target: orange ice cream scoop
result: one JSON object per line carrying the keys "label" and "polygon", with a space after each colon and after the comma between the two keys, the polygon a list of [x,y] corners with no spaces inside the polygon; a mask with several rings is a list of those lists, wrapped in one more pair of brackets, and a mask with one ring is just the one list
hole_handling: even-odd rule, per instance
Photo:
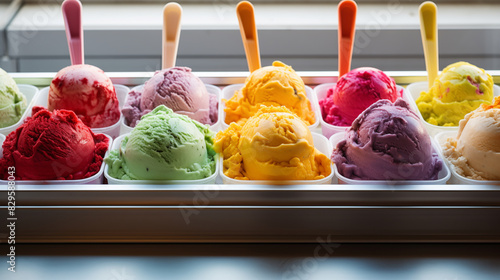
{"label": "orange ice cream scoop", "polygon": [[491,109],[500,109],[500,97],[496,97],[491,105],[487,104],[482,104],[479,110],[483,111]]}
{"label": "orange ice cream scoop", "polygon": [[261,105],[272,106],[284,106],[301,118],[307,125],[312,125],[315,121],[314,111],[311,108],[311,104],[306,95],[305,86],[303,81],[299,75],[289,66],[279,61],[275,61],[272,65],[255,70],[246,80],[244,87],[240,90],[236,92],[234,96],[225,102],[226,123],[237,122],[243,123],[257,112]]}
{"label": "orange ice cream scoop", "polygon": [[284,106],[278,107],[273,106],[269,107],[262,106],[255,115],[249,118],[245,124],[232,123],[229,128],[217,134],[214,149],[223,155],[223,170],[225,175],[231,178],[243,180],[313,180],[325,178],[331,173],[331,163],[328,157],[317,150],[314,146],[312,135],[306,123]]}

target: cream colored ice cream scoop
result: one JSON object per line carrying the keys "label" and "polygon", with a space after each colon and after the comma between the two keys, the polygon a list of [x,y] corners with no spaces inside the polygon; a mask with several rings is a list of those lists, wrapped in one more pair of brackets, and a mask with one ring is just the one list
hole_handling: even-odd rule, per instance
{"label": "cream colored ice cream scoop", "polygon": [[500,180],[500,109],[493,108],[485,111],[478,110],[467,115],[460,123],[457,145],[457,150],[466,158],[469,165],[470,166],[481,173],[482,177],[492,180]]}

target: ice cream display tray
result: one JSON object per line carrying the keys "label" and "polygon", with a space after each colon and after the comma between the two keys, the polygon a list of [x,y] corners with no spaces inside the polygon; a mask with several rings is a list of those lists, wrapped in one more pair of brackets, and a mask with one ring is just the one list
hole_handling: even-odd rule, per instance
{"label": "ice cream display tray", "polygon": [[[16,243],[129,242],[281,242],[285,243],[296,242],[322,243],[329,242],[500,242],[500,186],[496,185],[313,185],[226,185],[222,184],[200,185],[25,185],[15,183],[15,200],[8,201],[12,194],[7,185],[0,186],[0,220],[15,222]],[[244,82],[247,72],[195,72],[206,83],[219,86]],[[56,73],[11,73],[15,80],[20,83],[44,87],[48,85]],[[145,82],[153,73],[128,73],[108,73],[114,83],[132,87]],[[335,81],[336,72],[298,72],[309,86]],[[425,72],[388,72],[398,84],[402,85],[425,80]],[[500,71],[489,71],[496,83],[500,83]],[[8,239],[7,230],[1,230],[0,241],[6,243]]]}

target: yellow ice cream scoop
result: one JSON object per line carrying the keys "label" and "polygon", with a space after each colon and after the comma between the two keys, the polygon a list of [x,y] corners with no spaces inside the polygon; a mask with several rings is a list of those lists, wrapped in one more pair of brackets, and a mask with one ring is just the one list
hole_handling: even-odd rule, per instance
{"label": "yellow ice cream scoop", "polygon": [[314,111],[311,108],[311,104],[306,95],[305,86],[303,81],[299,75],[289,66],[279,61],[275,61],[271,66],[260,68],[252,72],[246,80],[245,84],[241,90],[237,91],[233,97],[225,101],[225,111],[226,115],[225,120],[226,123],[237,122],[243,123],[257,112],[261,105],[272,106],[284,106],[299,116],[308,125],[312,125],[315,121]]}
{"label": "yellow ice cream scoop", "polygon": [[476,109],[482,104],[491,104],[493,97],[493,80],[491,76],[482,69],[466,62],[457,62],[446,67],[440,75],[436,78],[431,89],[427,92],[422,92],[420,96],[416,101],[418,107],[424,119],[431,124],[442,126],[458,126],[459,122],[468,113]]}
{"label": "yellow ice cream scoop", "polygon": [[267,180],[313,180],[325,178],[331,173],[331,163],[329,158],[317,150],[314,146],[312,135],[306,123],[285,107],[261,106],[258,112],[243,125],[232,123],[229,128],[217,134],[214,147],[216,151],[223,154],[223,169],[226,176],[236,179]]}

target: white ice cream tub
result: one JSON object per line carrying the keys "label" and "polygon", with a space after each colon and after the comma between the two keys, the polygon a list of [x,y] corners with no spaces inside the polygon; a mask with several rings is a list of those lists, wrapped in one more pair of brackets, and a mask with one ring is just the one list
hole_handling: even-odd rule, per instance
{"label": "white ice cream tub", "polygon": [[[218,104],[217,115],[218,117],[217,122],[212,125],[210,125],[210,129],[215,132],[219,131],[220,127],[220,122],[221,116],[220,112],[221,108],[220,103],[221,105],[221,91],[219,87],[213,85],[207,84],[205,84],[206,87],[209,94],[217,95],[216,96]],[[130,126],[126,124],[126,120],[123,116],[121,123],[120,135],[123,135],[129,133],[134,129]],[[144,84],[135,87],[130,90],[131,91],[141,91],[144,86]],[[125,100],[124,98],[124,103],[125,105],[129,96],[127,92]]]}
{"label": "white ice cream tub", "polygon": [[0,158],[3,157],[3,142],[5,141],[6,137],[5,135],[1,134],[0,135]]}
{"label": "white ice cream tub", "polygon": [[[30,85],[23,84],[19,84],[17,85],[21,93],[26,97],[27,105],[25,112],[22,115],[18,122],[12,125],[6,127],[0,128],[0,133],[4,135],[8,135],[9,133],[13,131],[17,128],[23,123],[27,116],[31,115],[32,106],[33,108],[34,101],[39,93],[39,91],[37,87]],[[0,109],[0,111],[2,110],[6,110],[4,109]],[[11,107],[6,107],[9,108]]]}
{"label": "white ice cream tub", "polygon": [[[440,152],[439,147],[431,137],[431,141],[434,151],[438,153],[439,158],[443,161],[443,166],[442,170],[438,174],[438,180],[361,180],[351,179],[347,178],[340,173],[336,165],[334,166],[335,174],[338,180],[338,184],[346,184],[369,185],[435,185],[446,184],[450,177],[450,172],[447,166],[444,162],[443,156]],[[346,132],[342,132],[334,134],[330,137],[329,141],[332,146],[332,150],[331,154],[336,147],[338,143],[345,139]]]}
{"label": "white ice cream tub", "polygon": [[[457,173],[453,164],[444,157],[446,165],[448,165],[452,175],[450,181],[447,183],[452,184],[457,184],[478,185],[500,185],[500,181],[488,180],[477,180],[468,178]],[[448,138],[456,138],[458,131],[445,131],[437,134],[434,139],[438,144],[438,148],[441,154],[443,154],[443,146],[447,141]]]}
{"label": "white ice cream tub", "polygon": [[[411,105],[415,110],[420,118],[423,122],[425,127],[429,134],[433,137],[440,132],[454,132],[458,131],[458,126],[439,126],[431,124],[425,121],[421,113],[416,104],[416,100],[420,97],[421,92],[429,92],[428,82],[416,82],[418,83],[413,83],[407,86],[407,90],[409,94],[411,101]],[[494,96],[500,96],[500,87],[494,84],[493,88],[494,92]]]}
{"label": "white ice cream tub", "polygon": [[[96,174],[87,178],[75,180],[16,180],[15,183],[17,185],[70,185],[95,184],[103,184],[103,176],[105,164],[104,165],[104,159],[99,170]],[[105,135],[109,140],[108,150],[106,152],[105,156],[107,156],[111,147],[113,143],[113,138],[105,134]],[[0,180],[0,184],[6,184],[10,181],[6,180]],[[5,139],[0,137],[0,146],[2,146]],[[0,150],[0,157],[3,157],[3,152],[4,151]]]}
{"label": "white ice cream tub", "polygon": [[[314,90],[314,94],[317,102],[316,106],[317,106],[321,123],[322,134],[329,139],[333,134],[347,131],[351,126],[338,126],[328,123],[324,120],[322,115],[321,108],[319,105],[319,101],[325,99],[330,88],[334,88],[336,85],[336,83],[327,83],[316,86]],[[406,89],[398,85],[396,85],[398,93],[399,92],[403,91],[402,98],[410,104],[411,104],[411,99],[409,98],[409,94]]]}
{"label": "white ice cream tub", "polygon": [[[306,95],[311,105],[311,109],[312,109],[315,115],[315,121],[313,124],[308,126],[311,132],[316,132],[315,130],[318,126],[320,121],[321,115],[319,109],[317,105],[318,103],[311,87],[305,85]],[[238,91],[245,85],[243,84],[236,84],[230,85],[225,87],[222,91],[222,99],[228,100]],[[219,106],[221,110],[220,111],[219,119],[223,130],[227,129],[230,125],[225,122],[225,117],[226,115],[224,110],[225,108],[225,103],[226,102],[222,101]]]}
{"label": "white ice cream tub", "polygon": [[[227,176],[223,173],[223,160],[222,155],[219,159],[220,171],[220,175],[224,184],[235,184],[256,185],[254,184],[263,185],[301,185],[324,184],[331,184],[334,176],[333,168],[331,164],[331,173],[326,177],[322,179],[314,180],[290,180],[286,181],[272,180],[239,180],[231,178]],[[316,149],[330,158],[332,148],[327,138],[320,134],[312,132],[313,141]]]}
{"label": "white ice cream tub", "polygon": [[[124,116],[120,113],[120,119],[114,124],[110,126],[99,128],[90,128],[95,133],[101,133],[106,134],[114,138],[118,137],[120,133],[120,128],[121,120]],[[126,97],[128,92],[129,92],[129,88],[125,86],[121,85],[114,85],[117,97],[119,104],[120,111],[123,106]],[[48,103],[49,87],[44,87],[46,88],[41,89],[39,94],[37,98],[34,103],[34,106],[42,106],[47,109]],[[31,109],[29,113],[31,117]]]}
{"label": "white ice cream tub", "polygon": [[[180,184],[186,185],[205,184],[215,184],[219,170],[218,156],[216,154],[215,160],[215,164],[216,164],[214,173],[210,176],[202,179],[192,180],[124,180],[115,178],[109,175],[109,167],[106,163],[104,170],[104,174],[108,181],[108,184],[135,185],[142,185],[159,184],[163,185]],[[119,150],[122,142],[125,137],[129,136],[129,134],[125,134],[118,137],[114,140],[111,150]]]}

